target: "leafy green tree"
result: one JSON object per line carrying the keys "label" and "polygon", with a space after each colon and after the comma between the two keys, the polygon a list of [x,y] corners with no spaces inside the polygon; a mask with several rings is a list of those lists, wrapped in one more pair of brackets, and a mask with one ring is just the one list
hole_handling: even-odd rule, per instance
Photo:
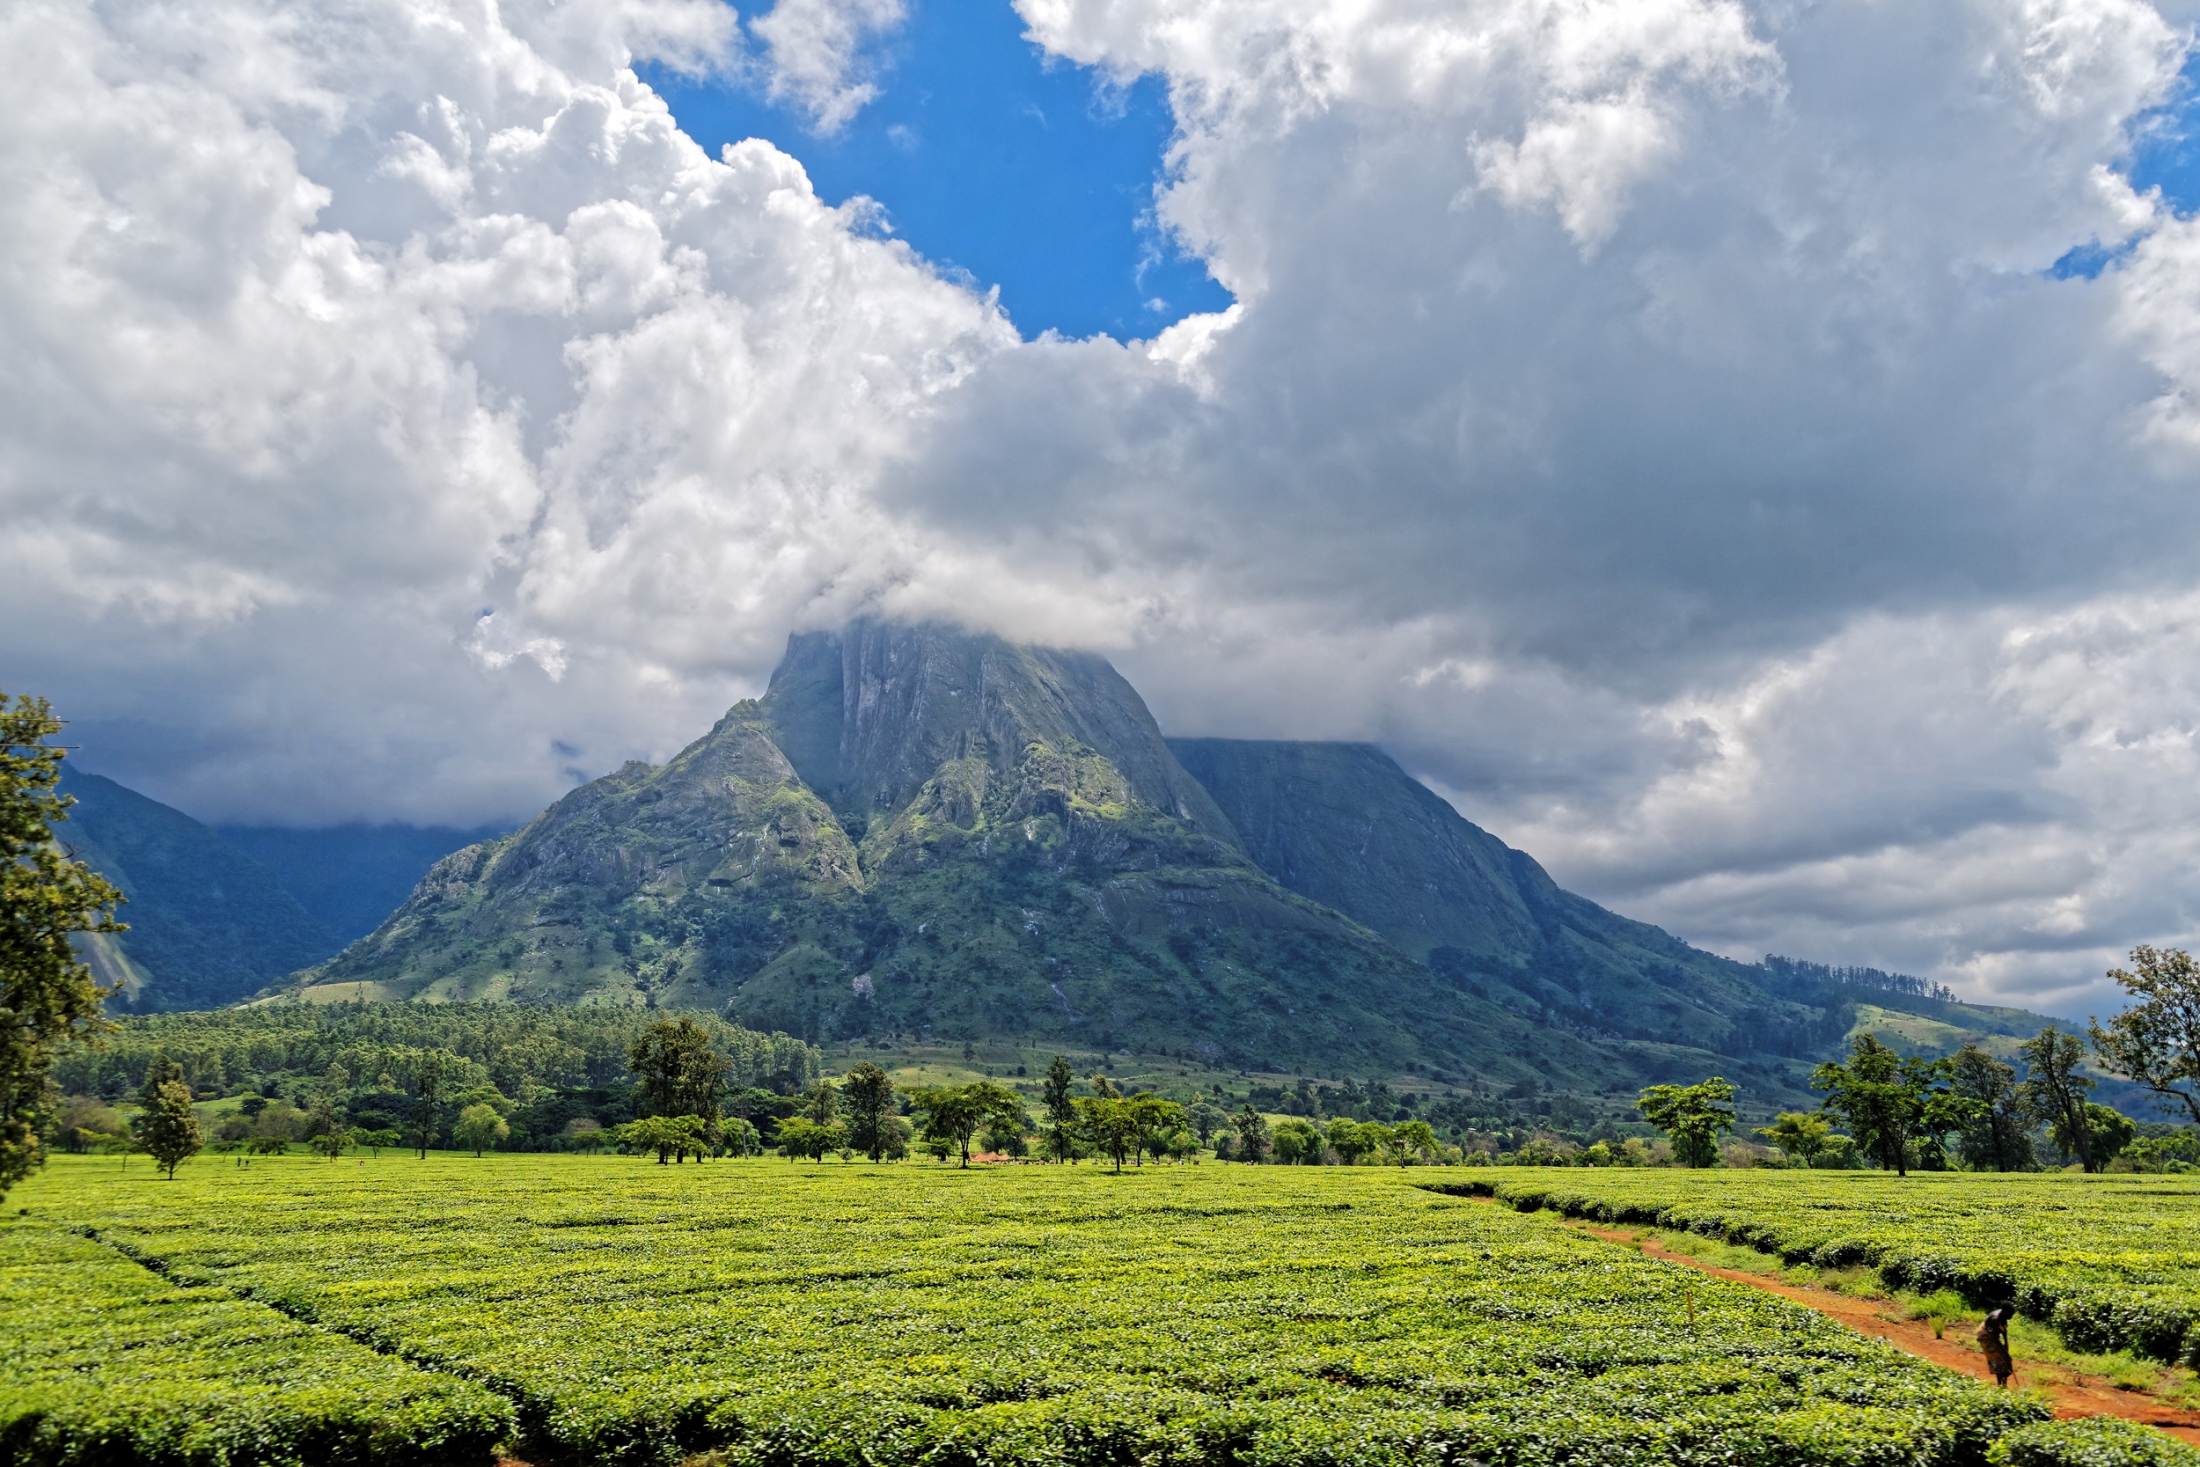
{"label": "leafy green tree", "polygon": [[755,1126],[745,1118],[731,1117],[723,1121],[721,1127],[721,1140],[727,1151],[735,1157],[747,1157],[760,1155],[763,1148],[760,1134]]}
{"label": "leafy green tree", "polygon": [[1187,1122],[1202,1147],[1211,1145],[1216,1134],[1227,1126],[1228,1116],[1224,1110],[1202,1097],[1190,1104],[1186,1109]]}
{"label": "leafy green tree", "polygon": [[373,1155],[378,1158],[380,1149],[397,1147],[403,1143],[402,1133],[393,1127],[375,1130],[356,1132],[359,1142],[369,1147]]}
{"label": "leafy green tree", "polygon": [[1325,1138],[1311,1121],[1294,1117],[1278,1123],[1274,1128],[1272,1138],[1274,1152],[1280,1162],[1287,1164],[1313,1165],[1319,1164],[1326,1150]]}
{"label": "leafy green tree", "polygon": [[1077,1120],[1073,1094],[1074,1079],[1072,1069],[1064,1057],[1058,1054],[1053,1057],[1042,1085],[1042,1097],[1047,1116],[1047,1143],[1057,1163],[1071,1161],[1075,1154],[1075,1131]]}
{"label": "leafy green tree", "polygon": [[2091,1128],[2087,1123],[2088,1096],[2098,1082],[2076,1071],[2085,1054],[2077,1036],[2063,1033],[2051,1022],[2039,1035],[2018,1047],[2028,1066],[2028,1075],[2019,1088],[2026,1110],[2046,1123],[2064,1152],[2077,1155],[2085,1173],[2097,1172],[2106,1160],[2093,1157]]}
{"label": "leafy green tree", "polygon": [[660,1116],[694,1116],[703,1122],[707,1131],[720,1119],[720,1100],[729,1066],[713,1047],[710,1034],[692,1017],[654,1021],[630,1047],[628,1065],[638,1084],[647,1113]]}
{"label": "leafy green tree", "polygon": [[472,1149],[478,1158],[486,1148],[507,1139],[511,1128],[494,1106],[485,1102],[476,1102],[463,1108],[453,1129],[454,1138],[461,1147]]}
{"label": "leafy green tree", "polygon": [[1413,1120],[1399,1124],[1393,1131],[1389,1145],[1397,1164],[1404,1167],[1414,1157],[1430,1158],[1439,1154],[1439,1142],[1432,1128],[1425,1121]]}
{"label": "leafy green tree", "polygon": [[1139,1135],[1140,1125],[1129,1101],[1119,1096],[1077,1097],[1078,1132],[1094,1149],[1111,1158],[1118,1174]]}
{"label": "leafy green tree", "polygon": [[688,1155],[701,1156],[706,1148],[703,1137],[704,1123],[700,1117],[689,1115],[670,1116],[654,1115],[640,1118],[620,1128],[621,1141],[632,1150],[656,1152],[658,1164],[666,1164],[676,1154],[683,1163]]}
{"label": "leafy green tree", "polygon": [[1791,1165],[1807,1167],[1813,1158],[1825,1149],[1826,1139],[1831,1133],[1831,1124],[1820,1116],[1804,1113],[1780,1113],[1771,1126],[1757,1129],[1753,1132],[1781,1151]]}
{"label": "leafy green tree", "polygon": [[819,1122],[806,1115],[798,1115],[780,1123],[779,1134],[783,1151],[791,1159],[822,1160],[826,1153],[840,1149],[846,1137],[845,1127],[838,1121]]}
{"label": "leafy green tree", "polygon": [[309,1141],[310,1148],[323,1155],[331,1163],[335,1162],[345,1150],[354,1144],[357,1137],[363,1133],[339,1126],[326,1129],[312,1136]]}
{"label": "leafy green tree", "polygon": [[2200,965],[2184,950],[2135,947],[2130,959],[2136,972],[2116,969],[2107,973],[2136,1001],[2103,1026],[2096,1020],[2089,1022],[2089,1036],[2104,1066],[2134,1081],[2168,1103],[2181,1103],[2200,1126]]}
{"label": "leafy green tree", "polygon": [[1377,1148],[1379,1139],[1369,1133],[1364,1124],[1345,1117],[1338,1117],[1330,1121],[1326,1129],[1326,1137],[1328,1144],[1348,1166],[1357,1164],[1360,1157]]}
{"label": "leafy green tree", "polygon": [[821,1078],[805,1092],[800,1113],[817,1125],[829,1125],[839,1118],[841,1110],[839,1090],[829,1081]]}
{"label": "leafy green tree", "polygon": [[888,1076],[880,1067],[865,1061],[852,1067],[843,1081],[842,1096],[849,1113],[848,1133],[850,1144],[876,1162],[884,1155],[888,1143],[885,1122],[894,1115],[894,1089]]}
{"label": "leafy green tree", "polygon": [[980,1140],[985,1152],[1022,1158],[1027,1154],[1029,1129],[1027,1120],[1012,1120],[1002,1117],[988,1121],[980,1130]]}
{"label": "leafy green tree", "polygon": [[73,800],[56,792],[64,749],[46,742],[64,727],[44,699],[0,696],[0,1197],[44,1162],[41,1135],[52,1108],[49,1075],[60,1051],[112,1027],[101,1016],[102,990],[70,940],[75,933],[110,933],[125,930],[111,915],[122,893],[55,844],[52,826],[65,820]]}
{"label": "leafy green tree", "polygon": [[192,1101],[191,1092],[183,1080],[181,1067],[172,1061],[164,1061],[150,1068],[140,1097],[141,1111],[135,1122],[136,1138],[171,1181],[178,1166],[201,1149],[204,1139]]}
{"label": "leafy green tree", "polygon": [[1967,1103],[1974,1117],[1961,1131],[1957,1143],[1960,1156],[1973,1169],[2018,1172],[2034,1164],[2031,1122],[2017,1087],[2015,1069],[1968,1041],[1951,1058],[1950,1081],[1951,1093]]}
{"label": "leafy green tree", "polygon": [[980,1125],[993,1118],[1026,1125],[1021,1098],[993,1081],[983,1080],[962,1085],[930,1087],[911,1092],[911,1108],[920,1117],[926,1139],[946,1144],[960,1153],[961,1165],[967,1168],[970,1139]]}
{"label": "leafy green tree", "polygon": [[2050,1139],[2066,1155],[2081,1154],[2090,1158],[2094,1170],[2103,1170],[2131,1145],[2136,1135],[2136,1127],[2132,1121],[2112,1108],[2097,1102],[2086,1101],[2083,1110],[2086,1121],[2086,1143],[2082,1153],[2067,1122],[2059,1117],[2049,1124]]}
{"label": "leafy green tree", "polygon": [[411,1127],[419,1158],[424,1160],[437,1131],[440,1096],[454,1067],[450,1062],[456,1058],[439,1049],[429,1048],[417,1052],[408,1068],[414,1098]]}
{"label": "leafy green tree", "polygon": [[1658,1085],[1641,1090],[1636,1106],[1645,1119],[1667,1133],[1677,1159],[1688,1167],[1709,1167],[1717,1162],[1719,1137],[1734,1127],[1736,1118],[1732,1103],[1738,1089],[1721,1077],[1713,1076],[1695,1086]]}
{"label": "leafy green tree", "polygon": [[1235,1155],[1238,1160],[1255,1164],[1260,1163],[1268,1153],[1270,1142],[1269,1126],[1264,1116],[1247,1104],[1230,1118],[1230,1126],[1236,1137]]}
{"label": "leafy green tree", "polygon": [[1150,1152],[1159,1160],[1163,1153],[1162,1137],[1186,1124],[1184,1106],[1163,1099],[1148,1092],[1140,1092],[1126,1098],[1136,1128],[1133,1142],[1135,1159],[1141,1166],[1143,1155]]}
{"label": "leafy green tree", "polygon": [[1948,1059],[1903,1058],[1869,1033],[1853,1039],[1849,1063],[1828,1062],[1815,1067],[1811,1086],[1828,1092],[1822,1107],[1843,1115],[1858,1147],[1882,1166],[1906,1177],[1911,1149],[1921,1141],[1933,1139],[1969,1119],[1966,1103],[1949,1092],[1948,1079],[1952,1067]]}

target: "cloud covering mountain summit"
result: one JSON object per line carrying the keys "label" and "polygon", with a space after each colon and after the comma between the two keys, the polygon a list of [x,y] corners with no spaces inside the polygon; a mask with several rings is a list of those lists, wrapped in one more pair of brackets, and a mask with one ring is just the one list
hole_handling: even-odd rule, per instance
{"label": "cloud covering mountain summit", "polygon": [[[1736,954],[1802,948],[2018,995],[2066,990],[2135,939],[2184,939],[2190,872],[2195,439],[2200,435],[2200,224],[2130,180],[2135,150],[2180,125],[2191,15],[2125,0],[1796,7],[1723,1],[1022,0],[1031,42],[1104,78],[1159,75],[1179,121],[1152,208],[1240,302],[1146,343],[1026,337],[978,286],[935,271],[866,200],[820,200],[786,138],[703,153],[634,70],[644,62],[800,97],[823,129],[888,85],[896,4],[811,0],[745,16],[711,0],[473,3],[26,0],[0,16],[0,177],[12,202],[0,224],[0,610],[15,627],[0,674],[63,704],[93,766],[210,818],[479,820],[522,813],[632,754],[656,758],[766,675],[787,633],[865,614],[934,616],[1112,652],[1173,732],[1379,739],[1567,882]],[[2111,263],[2092,278],[2051,268],[2085,248]]]}

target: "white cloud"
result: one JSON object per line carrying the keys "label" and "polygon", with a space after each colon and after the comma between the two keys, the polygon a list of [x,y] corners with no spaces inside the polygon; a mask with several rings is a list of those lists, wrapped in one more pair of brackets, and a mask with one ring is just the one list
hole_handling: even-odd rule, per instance
{"label": "white cloud", "polygon": [[768,55],[768,93],[774,101],[790,101],[808,113],[819,133],[836,133],[879,93],[876,84],[863,75],[865,44],[899,27],[906,17],[905,0],[778,0],[769,13],[749,23],[751,30],[765,42]]}
{"label": "white cloud", "polygon": [[[0,615],[13,627],[0,678],[56,696],[99,767],[208,817],[478,819],[527,813],[581,770],[669,752],[768,672],[785,632],[866,611],[947,616],[1112,651],[1179,731],[1380,739],[1567,881],[1721,948],[1906,966],[1988,991],[2077,1004],[2108,953],[2190,930],[2189,778],[2200,398],[2200,256],[2191,225],[2117,176],[2134,121],[2171,96],[2186,32],[2135,0],[1900,5],[1719,0],[1022,0],[1036,42],[1115,78],[1160,74],[1179,119],[1155,213],[1240,299],[1146,342],[1023,340],[989,300],[817,197],[796,160],[760,140],[705,157],[630,68],[754,75],[829,131],[874,95],[865,59],[903,7],[783,2],[743,32],[716,0],[286,4],[284,0],[28,0],[0,13],[0,330]],[[2088,241],[2133,248],[2097,281],[2046,279],[2047,265]]]}

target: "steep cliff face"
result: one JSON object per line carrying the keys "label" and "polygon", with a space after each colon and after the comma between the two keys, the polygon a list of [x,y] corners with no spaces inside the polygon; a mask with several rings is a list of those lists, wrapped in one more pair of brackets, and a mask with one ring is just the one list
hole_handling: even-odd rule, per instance
{"label": "steep cliff face", "polygon": [[859,620],[841,631],[794,637],[762,703],[762,715],[804,780],[859,829],[902,810],[943,767],[976,758],[995,780],[1007,776],[1035,743],[1061,756],[1085,751],[1106,759],[1139,802],[1183,820],[1214,840],[1235,845],[1235,834],[1203,787],[1179,765],[1140,696],[1105,659],[1093,654],[1025,646],[933,624],[913,626]]}
{"label": "steep cliff face", "polygon": [[1258,865],[1292,891],[1351,916],[1439,972],[1459,975],[1565,1023],[1633,1038],[1724,1048],[1755,1044],[1769,1030],[1814,1022],[1816,1010],[1765,990],[1762,971],[1692,947],[1653,926],[1624,918],[1559,887],[1537,862],[1475,826],[1372,745],[1202,739],[1169,741],[1180,762],[1210,790]]}

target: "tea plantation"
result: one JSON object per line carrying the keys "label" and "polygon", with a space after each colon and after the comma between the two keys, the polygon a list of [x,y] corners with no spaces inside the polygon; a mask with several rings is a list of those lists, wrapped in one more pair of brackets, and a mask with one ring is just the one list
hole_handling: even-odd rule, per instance
{"label": "tea plantation", "polygon": [[1404,1467],[1408,1464],[1960,1464],[2005,1459],[2077,1461],[2100,1443],[2028,1430],[2046,1408],[1915,1361],[1780,1300],[1576,1235],[1555,1222],[1414,1186],[1461,1173],[1368,1168],[1151,1167],[1116,1178],[1094,1167],[984,1170],[757,1161],[670,1167],[618,1157],[388,1155],[363,1165],[285,1157],[239,1166],[207,1157],[162,1182],[140,1161],[64,1158],[11,1195],[0,1296],[0,1455],[23,1464],[421,1464],[485,1460],[492,1440],[532,1463],[660,1464],[710,1449],[745,1467],[1062,1464]]}
{"label": "tea plantation", "polygon": [[2012,1303],[2026,1315],[2051,1323],[2073,1348],[2091,1351],[2123,1349],[2200,1367],[2200,1177],[1919,1173],[1903,1179],[1884,1172],[1617,1170],[1524,1170],[1477,1188],[1518,1206],[1623,1223],[1645,1223],[1706,1234],[1820,1266],[1872,1265],[1892,1287],[1925,1293],[1948,1287],[1983,1305]]}

